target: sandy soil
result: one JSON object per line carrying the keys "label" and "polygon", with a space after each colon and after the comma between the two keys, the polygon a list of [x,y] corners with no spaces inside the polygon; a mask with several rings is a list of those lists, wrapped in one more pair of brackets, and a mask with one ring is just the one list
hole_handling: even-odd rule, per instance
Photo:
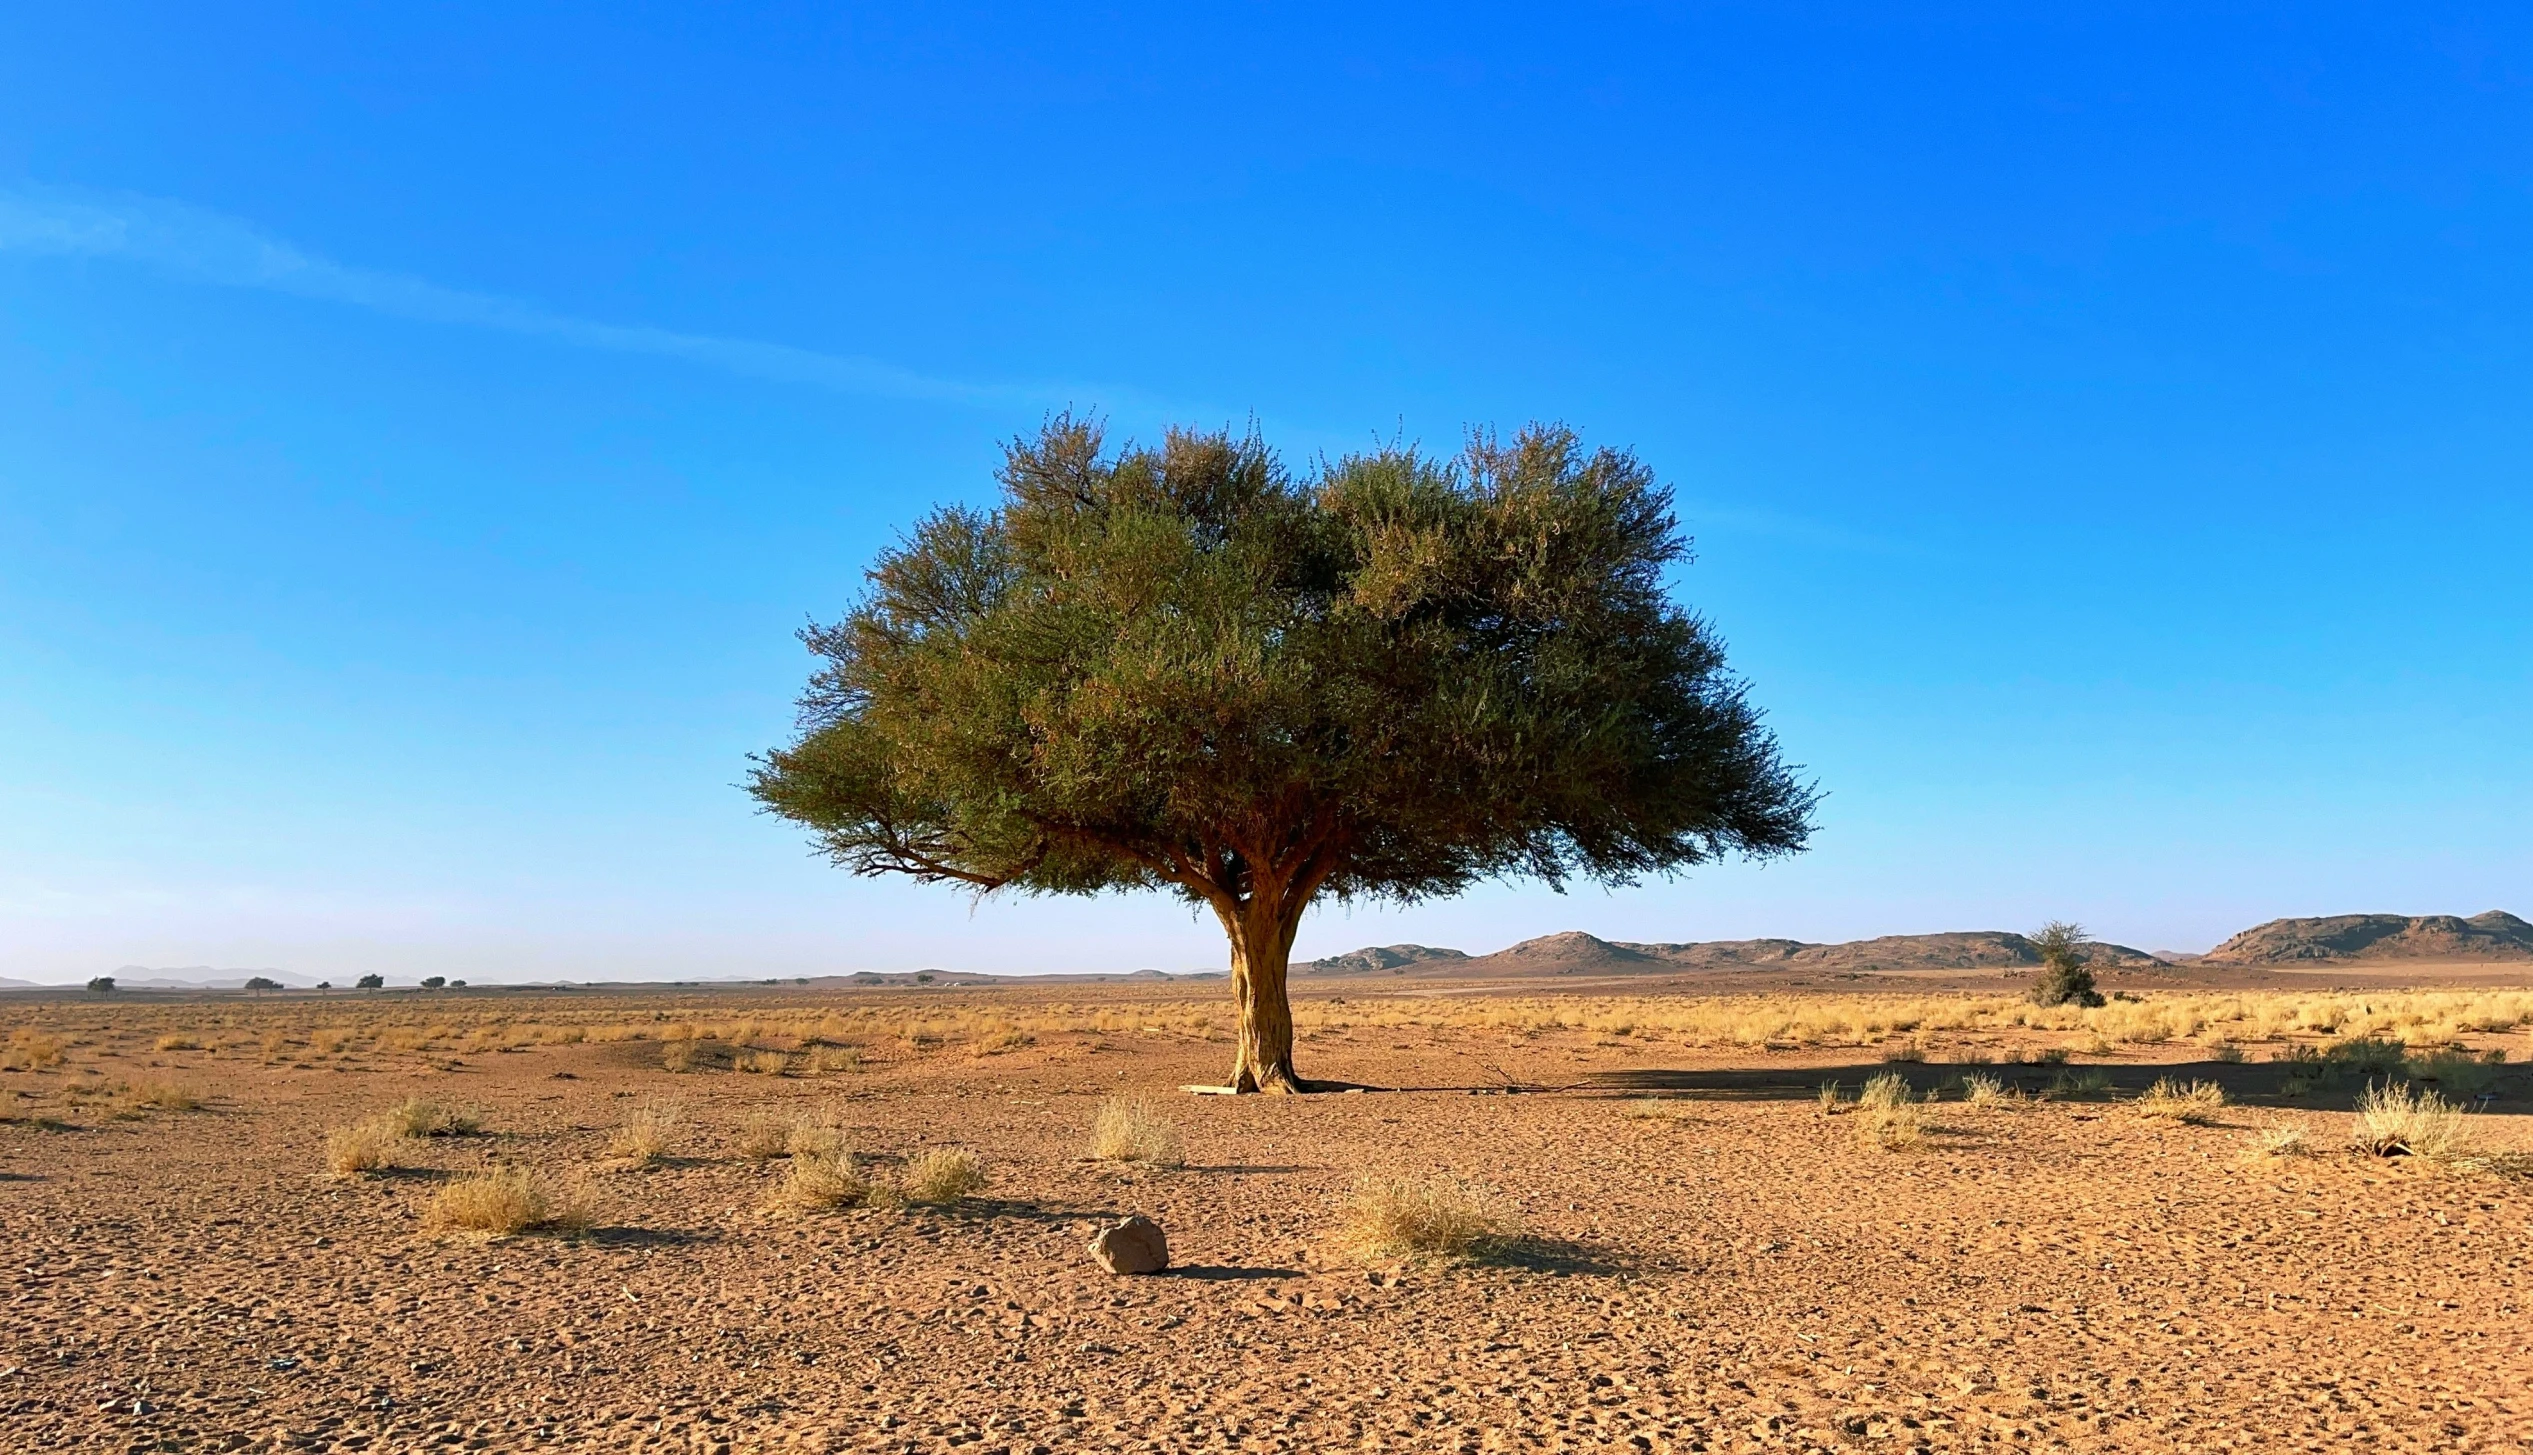
{"label": "sandy soil", "polygon": [[[1416,1027],[1320,1036],[1304,1045],[1305,1072],[1425,1089],[1283,1100],[1180,1096],[1167,1088],[1220,1076],[1226,1046],[1170,1035],[1055,1034],[1004,1055],[878,1047],[865,1069],[821,1077],[666,1072],[649,1041],[448,1054],[156,1051],[142,1034],[73,1047],[62,1064],[0,1075],[0,1236],[8,1268],[0,1353],[0,1445],[10,1450],[222,1449],[1405,1450],[2500,1450],[2533,1443],[2533,1183],[2349,1154],[2345,1097],[2280,1104],[2269,1066],[2183,1066],[2225,1079],[2238,1100],[2210,1127],[2151,1121],[2113,1095],[1992,1107],[1940,1103],[1928,1146],[1884,1153],[1812,1104],[1816,1084],[1886,1070],[1853,1052],[1713,1054],[1591,1036]],[[782,1165],[741,1156],[738,1130],[752,1114],[830,1106],[875,1166],[944,1144],[974,1148],[996,1180],[960,1209],[766,1213]],[[1518,1202],[1530,1239],[1490,1264],[1363,1266],[1333,1240],[1357,1176],[1382,1169],[1477,1177]],[[485,1242],[424,1232],[420,1215],[444,1177],[499,1159],[588,1179],[602,1215],[590,1233]],[[418,1142],[409,1172],[344,1182],[322,1170],[324,1132],[415,1093],[482,1106],[484,1133]],[[1128,1090],[1166,1093],[1191,1165],[1151,1172],[1084,1160],[1086,1130],[1101,1099]],[[1161,1278],[1108,1278],[1082,1254],[1095,1220],[1136,1210],[1164,1224],[1179,1266]],[[645,1171],[598,1171],[603,1143],[631,1105],[678,1096],[689,1124],[671,1159]],[[176,1076],[206,1097],[201,1110],[75,1111],[67,1091],[83,1079]],[[2246,1162],[2254,1130],[2302,1125],[2324,1155]],[[2521,1080],[2486,1115],[2498,1144],[2533,1148]],[[2131,1090],[2195,1051],[2094,1059]],[[1651,1093],[1676,1117],[1631,1116]]]}

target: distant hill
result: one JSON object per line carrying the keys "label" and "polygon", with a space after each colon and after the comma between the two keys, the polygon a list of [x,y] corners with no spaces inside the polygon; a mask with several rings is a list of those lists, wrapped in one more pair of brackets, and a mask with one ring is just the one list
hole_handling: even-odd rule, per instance
{"label": "distant hill", "polygon": [[314,978],[270,969],[243,969],[200,966],[173,968],[157,968],[126,964],[111,972],[118,985],[124,988],[184,989],[240,989],[251,978],[269,979],[289,989],[312,989],[317,983]]}
{"label": "distant hill", "polygon": [[1410,944],[1364,948],[1345,954],[1301,963],[1291,967],[1291,973],[1298,975],[1323,976],[1366,975],[1404,972],[1407,968],[1437,961],[1460,961],[1468,958],[1463,951]]}
{"label": "distant hill", "polygon": [[[1610,942],[1584,932],[1570,931],[1531,939],[1486,956],[1469,956],[1459,951],[1412,945],[1369,948],[1295,967],[1301,975],[1419,974],[1469,978],[1644,974],[1749,967],[1837,970],[1972,969],[2038,965],[2040,956],[2026,937],[2007,931],[1974,931],[1886,937],[1833,945],[1782,939],[1673,943]],[[2106,966],[2153,966],[2163,961],[2127,946],[2099,943],[2091,949],[2090,962]]]}
{"label": "distant hill", "polygon": [[2444,915],[2414,917],[2386,914],[2361,914],[2273,920],[2233,936],[2201,958],[2199,963],[2255,965],[2321,961],[2439,960],[2507,960],[2533,958],[2533,924],[2508,912],[2493,910],[2466,918]]}

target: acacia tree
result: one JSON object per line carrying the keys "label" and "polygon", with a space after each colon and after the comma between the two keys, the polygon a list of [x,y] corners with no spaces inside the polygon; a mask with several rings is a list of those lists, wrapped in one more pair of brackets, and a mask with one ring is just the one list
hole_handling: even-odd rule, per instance
{"label": "acacia tree", "polygon": [[854,872],[1040,894],[1159,888],[1211,910],[1228,936],[1239,1036],[1230,1085],[1238,1091],[1309,1089],[1293,1069],[1288,954],[1306,909],[1322,899],[1420,901],[1503,875],[1625,883],[1726,855],[1779,856],[1805,845],[1814,793],[1789,772],[1708,627],[1665,596],[1663,571],[1688,557],[1664,487],[1629,453],[1585,450],[1569,430],[1533,425],[1510,440],[1480,435],[1454,458],[1394,447],[1336,460],[1297,478],[1254,436],[1172,430],[1158,448],[1106,449],[1097,423],[1063,416],[1007,448],[996,509],[940,508],[869,570],[866,598],[841,621],[801,633],[823,664],[809,682],[796,741],[755,759],[749,788],[765,809],[809,827],[826,856]]}

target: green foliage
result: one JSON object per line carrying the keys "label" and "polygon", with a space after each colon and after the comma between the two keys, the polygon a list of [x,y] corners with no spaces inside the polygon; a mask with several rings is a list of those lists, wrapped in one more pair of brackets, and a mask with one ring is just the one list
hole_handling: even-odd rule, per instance
{"label": "green foliage", "polygon": [[95,976],[86,983],[86,988],[90,993],[111,994],[117,989],[117,983],[114,976]]}
{"label": "green foliage", "polygon": [[367,990],[383,988],[383,975],[372,973],[359,976],[355,982],[356,989]]}
{"label": "green foliage", "polygon": [[429,990],[437,990],[443,988],[447,983],[445,977],[435,975],[433,976],[425,977],[419,982],[422,988]]}
{"label": "green foliage", "polygon": [[767,808],[806,824],[844,867],[1046,893],[1165,887],[1208,902],[1270,876],[1342,898],[1445,896],[1498,873],[1624,881],[1737,851],[1777,855],[1803,846],[1813,796],[1790,777],[1705,625],[1666,599],[1661,573],[1686,557],[1663,488],[1628,454],[1584,451],[1568,431],[1533,427],[1507,445],[1482,438],[1451,462],[1396,448],[1337,461],[1296,483],[1257,439],[1173,431],[1160,447],[1105,455],[1096,425],[1061,417],[1008,451],[999,510],[939,510],[870,571],[870,596],[842,622],[803,634],[825,663],[804,700],[804,734],[761,761],[750,786]]}
{"label": "green foliage", "polygon": [[2086,949],[2091,939],[2079,924],[2053,921],[2039,928],[2029,939],[2041,958],[2042,968],[2032,993],[2033,1002],[2047,1007],[2069,1003],[2095,1008],[2105,1002],[2086,963]]}
{"label": "green foliage", "polygon": [[267,977],[256,976],[248,978],[244,983],[243,988],[251,992],[277,991],[284,988],[279,982]]}

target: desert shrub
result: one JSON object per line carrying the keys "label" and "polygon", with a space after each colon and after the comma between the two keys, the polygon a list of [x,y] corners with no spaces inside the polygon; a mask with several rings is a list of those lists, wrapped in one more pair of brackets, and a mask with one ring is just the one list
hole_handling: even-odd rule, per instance
{"label": "desert shrub", "polygon": [[1415,1177],[1389,1175],[1366,1177],[1357,1183],[1346,1205],[1342,1239],[1355,1254],[1375,1258],[1429,1257],[1458,1260],[1482,1257],[1509,1245],[1521,1231],[1516,1212],[1505,1200],[1481,1184],[1451,1176]]}
{"label": "desert shrub", "polygon": [[1914,1094],[1906,1078],[1896,1073],[1882,1073],[1869,1078],[1864,1084],[1858,1099],[1860,1107],[1869,1109],[1885,1109],[1914,1102]]}
{"label": "desert shrub", "polygon": [[789,1124],[785,1119],[761,1112],[754,1115],[743,1125],[740,1138],[741,1155],[757,1161],[766,1161],[789,1154]]}
{"label": "desert shrub", "polygon": [[2442,1050],[2426,1055],[2405,1058],[2403,1072],[2412,1079],[2435,1082],[2442,1093],[2458,1100],[2473,1098],[2490,1089],[2502,1074],[2504,1051],[2493,1051],[2483,1058],[2456,1050]]}
{"label": "desert shrub", "polygon": [[847,1156],[847,1139],[844,1131],[836,1121],[832,1112],[814,1114],[804,1114],[794,1119],[787,1133],[786,1148],[788,1155],[797,1158],[841,1158]]}
{"label": "desert shrub", "polygon": [[2322,1053],[2321,1060],[2329,1070],[2345,1075],[2361,1075],[2369,1077],[2398,1075],[2405,1069],[2406,1049],[2401,1043],[2372,1036],[2358,1036],[2337,1042]]}
{"label": "desert shrub", "polygon": [[511,1236],[527,1230],[570,1230],[587,1227],[593,1219],[585,1200],[519,1168],[499,1167],[445,1184],[433,1200],[426,1214],[425,1226],[434,1230],[473,1232],[495,1237]]}
{"label": "desert shrub", "polygon": [[2379,1157],[2409,1155],[2432,1161],[2449,1161],[2469,1154],[2471,1138],[2462,1109],[2431,1092],[2398,1081],[2370,1084],[2358,1099],[2354,1139],[2362,1150]]}
{"label": "desert shrub", "polygon": [[961,1148],[942,1148],[926,1152],[912,1160],[905,1169],[902,1185],[905,1195],[914,1202],[936,1205],[955,1204],[983,1189],[989,1180],[983,1164],[973,1153]]}
{"label": "desert shrub", "polygon": [[58,1038],[27,1029],[21,1029],[12,1033],[5,1046],[0,1046],[0,1070],[31,1070],[60,1064],[64,1056],[64,1043]]}
{"label": "desert shrub", "polygon": [[768,1075],[779,1075],[788,1070],[791,1064],[791,1057],[784,1052],[773,1050],[761,1050],[742,1053],[734,1059],[734,1065],[740,1070],[755,1074]]}
{"label": "desert shrub", "polygon": [[2094,978],[2086,963],[2085,948],[2090,938],[2078,924],[2052,921],[2033,934],[2031,940],[2043,963],[2031,994],[2034,1003],[2047,1008],[2068,1005],[2098,1007],[2106,1003],[2095,986]]}
{"label": "desert shrub", "polygon": [[1118,1097],[1103,1102],[1095,1116],[1091,1137],[1091,1155],[1100,1160],[1134,1162],[1160,1167],[1176,1167],[1185,1164],[1183,1142],[1177,1127],[1152,1101],[1141,1097]]}
{"label": "desert shrub", "polygon": [[777,1206],[806,1211],[823,1210],[860,1204],[870,1199],[873,1190],[871,1184],[856,1173],[846,1156],[794,1155],[783,1181],[770,1200]]}
{"label": "desert shrub", "polygon": [[804,1057],[805,1069],[813,1073],[845,1072],[859,1070],[862,1065],[862,1056],[856,1048],[844,1046],[821,1046],[810,1049]]}
{"label": "desert shrub", "polygon": [[1815,1098],[1818,1109],[1825,1115],[1835,1115],[1844,1105],[1842,1087],[1835,1079],[1820,1084]]}
{"label": "desert shrub", "polygon": [[1001,1054],[1035,1044],[1035,1036],[1016,1028],[1006,1027],[991,1031],[977,1040],[974,1045],[975,1055],[986,1056]]}
{"label": "desert shrub", "polygon": [[1679,1122],[1689,1120],[1693,1115],[1688,1103],[1674,1098],[1654,1097],[1639,1097],[1629,1101],[1622,1106],[1621,1114],[1628,1119],[1642,1121]]}
{"label": "desert shrub", "polygon": [[2253,1137],[2249,1155],[2258,1158],[2286,1158],[2310,1155],[2312,1150],[2309,1140],[2302,1129],[2290,1126],[2274,1126],[2264,1129]]}
{"label": "desert shrub", "polygon": [[661,1062],[664,1069],[672,1073],[687,1073],[695,1070],[700,1062],[700,1054],[695,1043],[690,1039],[669,1039],[662,1045]]}
{"label": "desert shrub", "polygon": [[2050,1047],[2039,1050],[2033,1057],[2034,1064],[2049,1066],[2063,1066],[2069,1061],[2071,1052],[2065,1047]]}
{"label": "desert shrub", "polygon": [[125,1097],[132,1105],[181,1112],[197,1110],[202,1104],[200,1096],[189,1088],[171,1080],[153,1079],[132,1083]]}
{"label": "desert shrub", "polygon": [[676,1132],[684,1120],[684,1108],[681,1102],[655,1099],[641,1102],[609,1139],[605,1150],[609,1157],[627,1164],[645,1166],[656,1162],[668,1154]]}
{"label": "desert shrub", "polygon": [[2005,1087],[1997,1076],[1982,1074],[1972,1074],[1962,1078],[1963,1098],[1971,1104],[1992,1104],[2005,1099]]}
{"label": "desert shrub", "polygon": [[1925,1062],[1927,1058],[1926,1048],[1915,1039],[1887,1043],[1881,1050],[1881,1060],[1887,1064],[1916,1064]]}
{"label": "desert shrub", "polygon": [[328,1133],[325,1154],[327,1168],[337,1177],[349,1177],[388,1170],[395,1165],[395,1150],[403,1138],[397,1129],[380,1118],[373,1118],[350,1126],[333,1129]]}
{"label": "desert shrub", "polygon": [[154,1048],[161,1052],[182,1051],[202,1050],[202,1042],[194,1035],[178,1033],[160,1036],[154,1043]]}
{"label": "desert shrub", "polygon": [[427,1098],[415,1097],[400,1103],[382,1115],[382,1121],[396,1129],[398,1135],[416,1137],[471,1135],[480,1129],[482,1115],[479,1110],[442,1103]]}
{"label": "desert shrub", "polygon": [[2111,1087],[2111,1078],[2108,1072],[2097,1069],[2091,1069],[2079,1072],[2063,1071],[2053,1078],[2048,1088],[2048,1094],[2054,1097],[2075,1097],[2099,1095]]}
{"label": "desert shrub", "polygon": [[2226,1104],[2225,1093],[2216,1082],[2194,1080],[2185,1084],[2168,1077],[2158,1079],[2133,1105],[2139,1115],[2197,1125],[2213,1121],[2217,1111]]}

